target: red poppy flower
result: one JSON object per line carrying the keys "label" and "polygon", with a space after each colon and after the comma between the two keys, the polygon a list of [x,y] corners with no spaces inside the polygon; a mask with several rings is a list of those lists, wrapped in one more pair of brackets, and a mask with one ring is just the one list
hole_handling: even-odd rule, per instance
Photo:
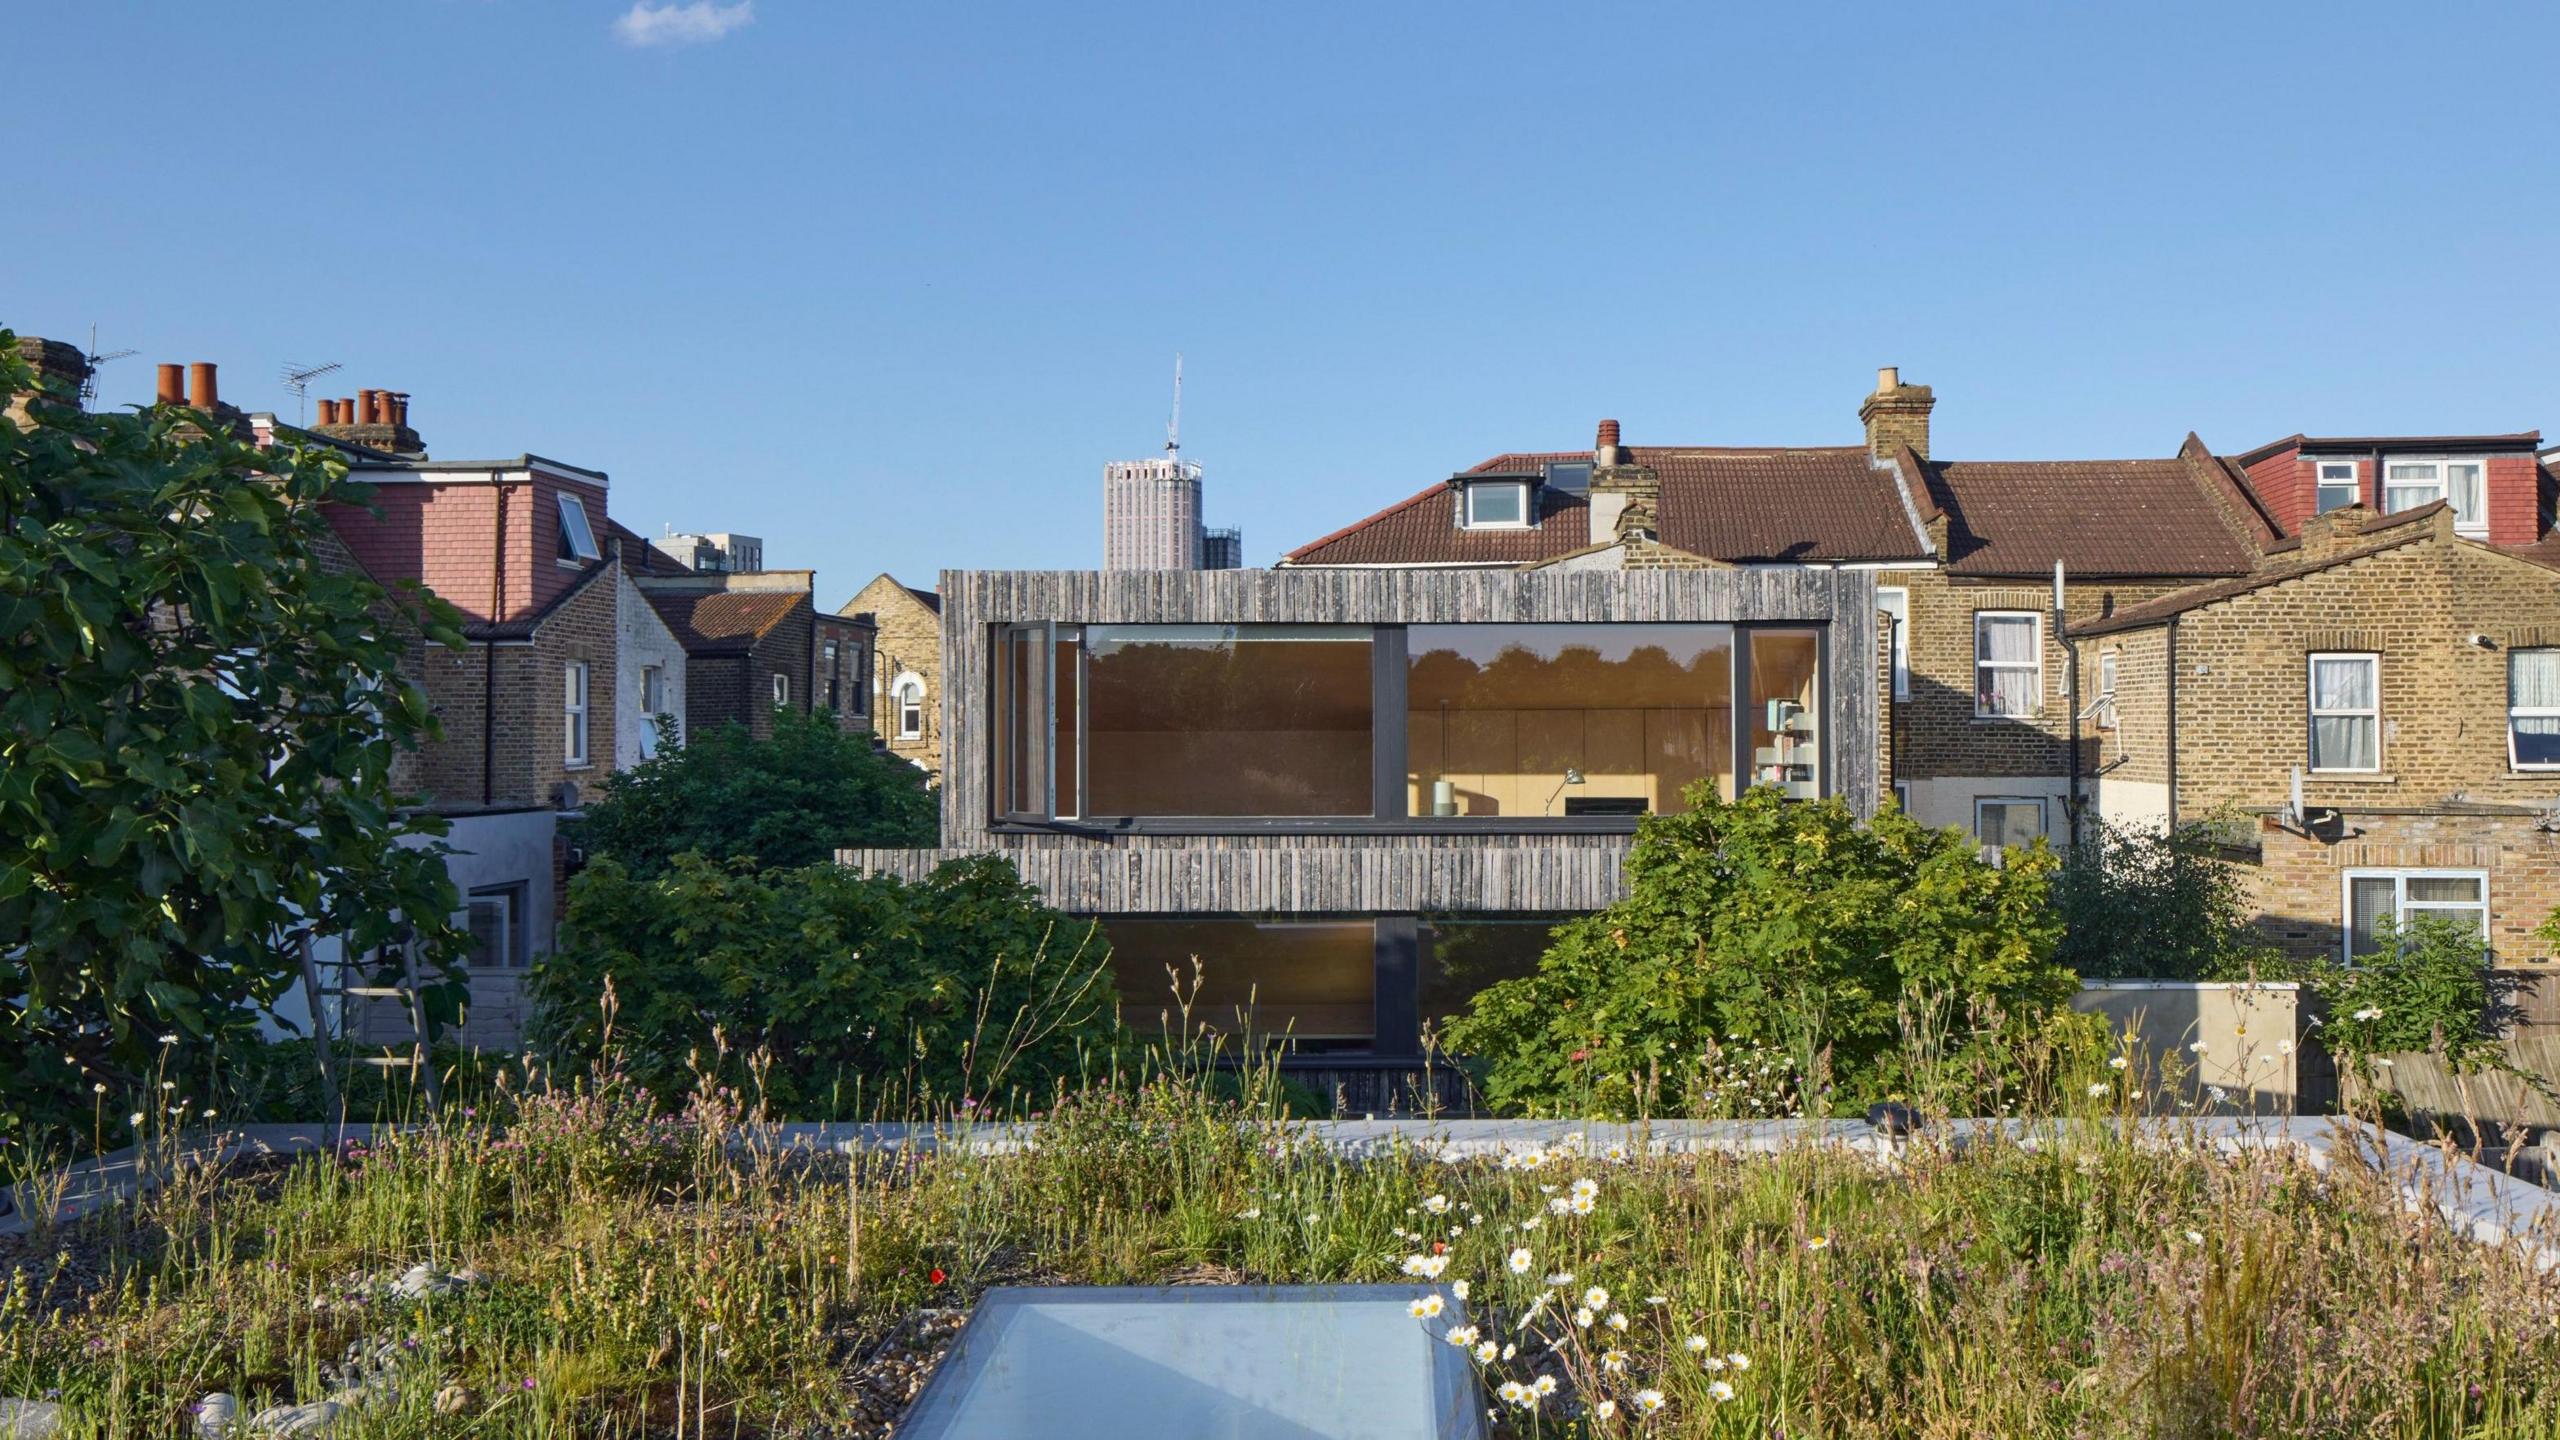
{"label": "red poppy flower", "polygon": [[937,1266],[930,1269],[928,1276],[929,1283],[938,1286],[946,1282],[947,1274],[943,1268]]}

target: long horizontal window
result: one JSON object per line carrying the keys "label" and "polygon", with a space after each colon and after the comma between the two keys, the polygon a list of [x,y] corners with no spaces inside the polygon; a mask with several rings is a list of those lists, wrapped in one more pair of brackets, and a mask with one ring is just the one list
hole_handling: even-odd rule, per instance
{"label": "long horizontal window", "polygon": [[1802,799],[1825,791],[1821,631],[1817,627],[1704,624],[1244,625],[1016,625],[995,632],[993,810],[1004,821],[1175,825],[1184,820],[1366,823],[1397,829],[1623,826],[1639,815],[1685,810],[1697,786],[1730,799],[1740,784],[1773,784]]}
{"label": "long horizontal window", "polygon": [[1733,630],[1723,625],[1547,625],[1415,625],[1407,631],[1407,815],[1636,815],[1681,809],[1684,788],[1704,780],[1729,799],[1734,792]]}
{"label": "long horizontal window", "polygon": [[1103,921],[1125,1022],[1137,1030],[1160,1030],[1185,1043],[1283,1045],[1302,1053],[1369,1052],[1376,1048],[1377,978],[1375,927],[1369,919],[1303,921],[1235,918],[1159,919],[1113,917]]}

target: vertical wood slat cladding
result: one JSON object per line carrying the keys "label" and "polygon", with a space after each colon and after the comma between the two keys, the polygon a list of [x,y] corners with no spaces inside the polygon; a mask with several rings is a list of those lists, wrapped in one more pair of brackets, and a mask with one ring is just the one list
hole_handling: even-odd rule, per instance
{"label": "vertical wood slat cladding", "polygon": [[1877,618],[1871,573],[1772,566],[1706,571],[1310,570],[1187,572],[944,571],[942,850],[845,852],[839,859],[858,868],[917,879],[948,857],[993,851],[1008,856],[1053,905],[1085,913],[1575,911],[1599,908],[1619,897],[1630,836],[1558,834],[1109,836],[992,833],[992,626],[1044,620],[1091,624],[1312,624],[1800,622],[1827,626],[1826,699],[1831,789],[1870,815],[1878,792]]}

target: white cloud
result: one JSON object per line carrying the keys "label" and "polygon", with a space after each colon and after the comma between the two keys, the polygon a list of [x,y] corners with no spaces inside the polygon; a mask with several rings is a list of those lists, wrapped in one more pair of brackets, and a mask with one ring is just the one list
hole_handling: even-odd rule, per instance
{"label": "white cloud", "polygon": [[753,20],[753,0],[740,0],[729,5],[708,0],[693,0],[689,3],[652,3],[648,0],[636,0],[632,7],[613,22],[613,31],[623,43],[637,47],[680,45],[715,41]]}

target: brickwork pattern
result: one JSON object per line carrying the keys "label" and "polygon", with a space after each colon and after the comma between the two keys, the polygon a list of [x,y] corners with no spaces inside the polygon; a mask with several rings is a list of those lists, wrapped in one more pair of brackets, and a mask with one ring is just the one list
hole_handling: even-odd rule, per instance
{"label": "brickwork pattern", "polygon": [[[878,624],[874,667],[877,731],[892,752],[938,776],[942,767],[941,707],[943,694],[941,616],[891,577],[884,575],[871,582],[843,608],[844,613],[870,612]],[[897,706],[889,688],[903,672],[921,677],[925,687],[923,735],[913,738],[900,738]]]}
{"label": "brickwork pattern", "polygon": [[[2050,586],[2007,586],[1966,582],[1933,570],[1881,572],[1877,584],[1907,590],[1909,612],[1907,649],[1911,696],[1897,706],[1892,762],[1899,780],[1981,776],[2051,777],[2068,773],[2072,707],[2067,687],[2066,646],[2054,632]],[[2037,715],[2025,718],[1989,718],[1976,716],[1975,616],[1984,611],[2031,612],[2039,617],[2043,656]],[[2184,587],[2171,582],[2066,585],[2066,616],[2092,618]],[[2095,670],[2082,675],[2083,705],[2095,696]],[[2094,749],[2083,739],[2084,761],[2094,762]]]}
{"label": "brickwork pattern", "polygon": [[2335,840],[2306,836],[2280,826],[2272,816],[2261,821],[2262,861],[2243,871],[2250,879],[2260,927],[2272,943],[2299,958],[2335,958],[2342,952],[2345,872],[2363,869],[2442,869],[2486,872],[2492,949],[2501,964],[2550,965],[2550,947],[2532,933],[2560,904],[2560,836],[2543,830],[2534,816],[2442,813],[2416,815],[2349,815],[2343,834]]}

